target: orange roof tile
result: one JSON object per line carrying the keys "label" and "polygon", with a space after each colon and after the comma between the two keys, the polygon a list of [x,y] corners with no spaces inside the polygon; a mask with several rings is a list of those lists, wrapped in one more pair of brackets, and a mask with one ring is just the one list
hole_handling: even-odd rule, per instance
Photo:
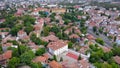
{"label": "orange roof tile", "polygon": [[49,64],[50,67],[53,68],[62,68],[62,65],[55,61],[51,61]]}
{"label": "orange roof tile", "polygon": [[119,64],[120,64],[120,57],[118,56],[114,56],[116,57],[113,57],[116,63]]}
{"label": "orange roof tile", "polygon": [[49,43],[47,47],[52,49],[55,50],[56,50],[65,46],[67,46],[67,43],[62,40],[57,40],[59,41],[51,42]]}
{"label": "orange roof tile", "polygon": [[40,62],[46,62],[47,58],[42,56],[37,56],[34,60],[33,58],[33,62],[37,62],[35,63]]}

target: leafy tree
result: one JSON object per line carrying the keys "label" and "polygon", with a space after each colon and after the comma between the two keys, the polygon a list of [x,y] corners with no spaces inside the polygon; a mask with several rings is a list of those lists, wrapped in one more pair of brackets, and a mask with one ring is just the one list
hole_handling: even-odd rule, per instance
{"label": "leafy tree", "polygon": [[58,32],[56,36],[60,39],[62,39],[62,37],[63,37],[61,32]]}
{"label": "leafy tree", "polygon": [[49,26],[45,26],[43,29],[43,32],[44,36],[48,36],[50,31],[50,27]]}
{"label": "leafy tree", "polygon": [[29,33],[33,31],[34,27],[33,29],[33,26],[29,25],[31,26],[26,26],[24,30],[25,30],[25,31],[29,36]]}
{"label": "leafy tree", "polygon": [[72,48],[73,47],[73,43],[72,42],[68,42],[68,48]]}
{"label": "leafy tree", "polygon": [[104,45],[104,41],[100,38],[98,38],[97,37],[96,42],[102,45]]}
{"label": "leafy tree", "polygon": [[13,47],[9,47],[8,50],[12,50],[12,56],[15,57],[19,57],[18,49]]}
{"label": "leafy tree", "polygon": [[94,33],[95,32],[97,31],[97,27],[95,25],[93,28]]}
{"label": "leafy tree", "polygon": [[57,25],[54,25],[50,30],[50,31],[55,33],[56,35],[59,31],[60,33],[60,30]]}
{"label": "leafy tree", "polygon": [[39,48],[36,52],[37,57],[38,56],[42,55],[46,52],[45,48]]}
{"label": "leafy tree", "polygon": [[37,34],[32,33],[30,37],[30,39],[33,40],[31,41],[36,43],[34,44],[41,45],[42,40],[35,35]]}
{"label": "leafy tree", "polygon": [[2,45],[0,43],[0,54],[4,53],[3,52]]}
{"label": "leafy tree", "polygon": [[46,12],[42,11],[39,12],[41,18],[42,17],[47,17],[47,16]]}
{"label": "leafy tree", "polygon": [[35,24],[35,20],[37,20],[35,18],[28,15],[24,15],[22,18],[23,22],[24,21],[23,25],[24,23],[24,26],[28,26],[32,24]]}
{"label": "leafy tree", "polygon": [[81,60],[81,55],[79,55],[78,60]]}
{"label": "leafy tree", "polygon": [[31,62],[30,66],[32,67],[30,68],[43,68],[41,63],[35,63]]}
{"label": "leafy tree", "polygon": [[8,63],[8,68],[16,68],[17,64],[18,66],[20,62],[20,59],[16,57],[14,57],[10,59]]}
{"label": "leafy tree", "polygon": [[31,51],[30,51],[23,53],[20,57],[21,63],[30,64],[31,60],[35,57],[35,54]]}
{"label": "leafy tree", "polygon": [[111,58],[112,58],[113,54],[112,52],[108,52],[103,54],[105,55],[102,57],[104,61],[106,61]]}
{"label": "leafy tree", "polygon": [[53,58],[56,62],[57,60],[57,58],[55,54],[53,57]]}
{"label": "leafy tree", "polygon": [[115,46],[112,50],[112,51],[115,57],[116,55],[120,56],[120,47]]}

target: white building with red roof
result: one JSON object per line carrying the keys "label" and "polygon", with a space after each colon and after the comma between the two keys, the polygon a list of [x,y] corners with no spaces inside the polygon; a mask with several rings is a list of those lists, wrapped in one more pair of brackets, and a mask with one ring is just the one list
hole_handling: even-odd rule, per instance
{"label": "white building with red roof", "polygon": [[21,30],[17,33],[17,36],[21,38],[22,37],[27,36],[27,33],[25,31]]}
{"label": "white building with red roof", "polygon": [[57,40],[59,41],[51,42],[49,43],[47,47],[49,52],[54,55],[58,55],[66,51],[68,51],[68,44],[62,40]]}

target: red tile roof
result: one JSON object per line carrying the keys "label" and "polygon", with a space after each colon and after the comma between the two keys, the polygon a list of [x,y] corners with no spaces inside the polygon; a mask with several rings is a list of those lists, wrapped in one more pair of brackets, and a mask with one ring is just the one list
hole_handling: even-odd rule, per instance
{"label": "red tile roof", "polygon": [[38,56],[32,60],[34,61],[32,62],[37,62],[35,63],[41,62],[45,63],[47,60],[47,58],[42,56]]}
{"label": "red tile roof", "polygon": [[18,35],[22,35],[27,33],[23,30],[20,30],[18,33]]}
{"label": "red tile roof", "polygon": [[54,35],[50,35],[46,37],[42,37],[42,40],[47,42],[52,41],[57,41],[59,39]]}
{"label": "red tile roof", "polygon": [[79,61],[80,63],[80,68],[89,68],[90,66],[89,62],[87,60],[83,59]]}
{"label": "red tile roof", "polygon": [[12,56],[12,52],[13,51],[9,50],[7,51],[1,55],[0,56],[0,61],[10,59]]}
{"label": "red tile roof", "polygon": [[53,68],[62,68],[62,65],[55,61],[51,61],[49,64],[50,67]]}
{"label": "red tile roof", "polygon": [[87,39],[91,40],[95,40],[95,37],[93,35],[89,34],[85,37],[87,37]]}
{"label": "red tile roof", "polygon": [[120,57],[118,56],[114,56],[116,57],[113,57],[116,63],[119,64],[120,64]]}
{"label": "red tile roof", "polygon": [[52,49],[55,50],[56,50],[65,46],[67,46],[67,43],[62,40],[57,40],[59,41],[51,42],[49,43],[47,47]]}
{"label": "red tile roof", "polygon": [[68,37],[70,38],[80,38],[77,34],[73,34]]}
{"label": "red tile roof", "polygon": [[69,52],[65,55],[68,56],[74,59],[78,60],[78,56],[70,52]]}

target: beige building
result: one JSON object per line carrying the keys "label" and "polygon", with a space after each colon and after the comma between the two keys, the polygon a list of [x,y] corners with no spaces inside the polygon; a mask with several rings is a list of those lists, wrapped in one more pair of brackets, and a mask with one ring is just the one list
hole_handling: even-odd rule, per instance
{"label": "beige building", "polygon": [[66,9],[64,8],[52,8],[51,11],[53,13],[65,13],[66,11]]}

